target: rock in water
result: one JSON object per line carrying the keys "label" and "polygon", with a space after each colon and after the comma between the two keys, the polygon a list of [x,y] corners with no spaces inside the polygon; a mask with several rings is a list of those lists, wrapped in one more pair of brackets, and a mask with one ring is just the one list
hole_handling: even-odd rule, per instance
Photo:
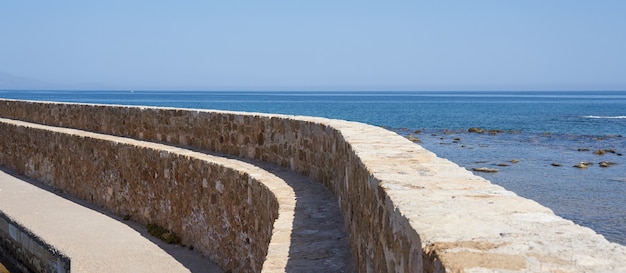
{"label": "rock in water", "polygon": [[606,154],[606,151],[601,149],[599,150],[597,150],[593,152],[593,154],[598,155],[602,155]]}
{"label": "rock in water", "polygon": [[482,129],[477,127],[472,127],[468,129],[468,132],[473,133],[483,133],[486,131]]}
{"label": "rock in water", "polygon": [[588,168],[591,164],[592,165],[594,164],[590,162],[581,162],[574,165],[574,167],[582,169]]}
{"label": "rock in water", "polygon": [[603,161],[599,163],[599,166],[603,168],[606,168],[611,166],[617,164],[617,163],[607,161]]}
{"label": "rock in water", "polygon": [[407,139],[415,143],[421,143],[421,140],[418,138],[414,136],[410,135],[405,137],[407,138]]}
{"label": "rock in water", "polygon": [[478,168],[472,168],[472,170],[478,172],[495,173],[499,171],[498,169],[482,167]]}

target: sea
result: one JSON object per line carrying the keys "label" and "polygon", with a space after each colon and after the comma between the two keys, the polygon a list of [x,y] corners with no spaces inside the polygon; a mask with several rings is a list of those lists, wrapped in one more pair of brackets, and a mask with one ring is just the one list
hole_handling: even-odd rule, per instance
{"label": "sea", "polygon": [[[26,91],[0,90],[0,98],[106,104],[139,105],[225,110],[315,116],[356,121],[383,127],[410,139],[441,157],[446,158],[469,170],[483,167],[499,170],[494,173],[474,172],[479,175],[519,195],[536,201],[551,209],[558,215],[594,230],[613,242],[626,245],[626,146],[626,91],[576,91],[542,92],[538,91],[500,92],[495,91],[457,92],[397,92],[391,91],[369,92],[342,92],[197,91]],[[581,162],[587,162],[586,168],[573,167]],[[476,128],[483,133],[470,132],[470,128]]]}

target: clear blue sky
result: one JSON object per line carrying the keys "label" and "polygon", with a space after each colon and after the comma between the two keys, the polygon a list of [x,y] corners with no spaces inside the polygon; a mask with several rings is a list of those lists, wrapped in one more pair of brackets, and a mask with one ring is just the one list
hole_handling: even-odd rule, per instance
{"label": "clear blue sky", "polygon": [[626,1],[531,0],[489,1],[176,1],[1,1],[0,6],[0,72],[57,84],[68,84],[77,88],[233,90],[626,90]]}

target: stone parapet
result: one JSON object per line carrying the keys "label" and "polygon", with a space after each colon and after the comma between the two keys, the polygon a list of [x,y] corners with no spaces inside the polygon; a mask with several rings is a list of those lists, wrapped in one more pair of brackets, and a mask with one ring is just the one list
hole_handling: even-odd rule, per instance
{"label": "stone parapet", "polygon": [[[256,159],[287,167],[321,182],[334,193],[342,209],[349,233],[357,271],[364,272],[626,272],[626,247],[608,242],[593,231],[556,216],[548,209],[531,200],[520,197],[430,152],[394,133],[381,128],[360,123],[309,117],[201,110],[189,110],[166,108],[53,103],[0,100],[0,116],[33,122],[199,148],[246,158]],[[140,158],[128,158],[132,164],[142,164]],[[58,149],[72,146],[62,144]]]}
{"label": "stone parapet", "polygon": [[250,164],[169,146],[71,129],[52,127],[0,118],[0,163],[18,172],[43,182],[59,190],[67,192],[78,198],[89,201],[119,215],[126,215],[136,221],[146,224],[151,223],[165,228],[179,235],[183,244],[190,245],[208,256],[226,270],[237,272],[260,272],[269,250],[277,261],[272,264],[284,264],[289,252],[282,250],[280,242],[275,243],[270,240],[281,240],[280,236],[273,236],[274,232],[289,235],[295,206],[295,197],[292,189],[277,177]]}

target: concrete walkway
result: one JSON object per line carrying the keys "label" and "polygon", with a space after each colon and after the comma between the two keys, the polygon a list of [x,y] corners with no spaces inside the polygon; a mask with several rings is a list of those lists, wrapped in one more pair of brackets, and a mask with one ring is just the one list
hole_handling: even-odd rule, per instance
{"label": "concrete walkway", "polygon": [[42,184],[22,176],[18,176],[5,168],[0,168],[0,210],[19,224],[26,227],[40,238],[70,258],[72,272],[221,272],[221,269],[198,253],[179,246],[166,245],[156,241],[144,232],[145,228],[135,223],[120,220],[88,207],[88,204],[56,194]]}

